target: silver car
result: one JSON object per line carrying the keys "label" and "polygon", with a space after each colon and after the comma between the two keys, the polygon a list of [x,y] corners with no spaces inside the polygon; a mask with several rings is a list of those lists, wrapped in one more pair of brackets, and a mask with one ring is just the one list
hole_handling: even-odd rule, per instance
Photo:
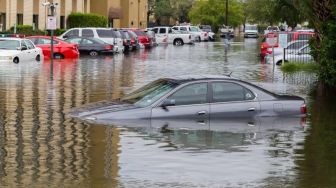
{"label": "silver car", "polygon": [[305,100],[299,96],[278,95],[252,84],[241,80],[225,76],[182,76],[180,77],[159,79],[129,94],[117,101],[99,103],[94,105],[90,105],[75,109],[71,113],[72,116],[83,120],[97,122],[118,121],[122,120],[131,121],[143,119],[190,119],[202,122],[211,119],[251,118],[276,116],[289,117],[302,117],[306,115],[306,109]]}

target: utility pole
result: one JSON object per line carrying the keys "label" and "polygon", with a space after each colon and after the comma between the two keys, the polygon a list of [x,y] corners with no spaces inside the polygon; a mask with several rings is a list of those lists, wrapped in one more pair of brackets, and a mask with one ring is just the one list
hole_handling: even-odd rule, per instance
{"label": "utility pole", "polygon": [[225,20],[226,18],[225,22],[225,25],[228,26],[228,0],[226,0],[226,13]]}

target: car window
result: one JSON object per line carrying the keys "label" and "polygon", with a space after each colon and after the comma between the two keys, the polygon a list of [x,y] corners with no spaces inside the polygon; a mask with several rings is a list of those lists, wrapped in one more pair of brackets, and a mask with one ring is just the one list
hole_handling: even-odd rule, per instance
{"label": "car window", "polygon": [[299,49],[303,47],[303,46],[307,44],[307,42],[305,41],[298,41],[296,42],[291,44],[286,48],[290,50],[296,49]]}
{"label": "car window", "polygon": [[307,34],[299,34],[298,36],[298,40],[309,40],[311,37],[311,35]]}
{"label": "car window", "polygon": [[302,54],[310,54],[310,47],[308,46],[304,48],[299,52]]}
{"label": "car window", "polygon": [[35,48],[34,44],[30,41],[29,40],[25,40],[26,43],[29,49],[34,49]]}
{"label": "car window", "polygon": [[153,28],[152,31],[157,34],[158,32],[158,28]]}
{"label": "car window", "polygon": [[81,40],[83,39],[80,38],[72,38],[67,40],[65,40],[71,43],[80,44]]}
{"label": "car window", "polygon": [[94,34],[92,29],[83,29],[82,32],[82,36],[85,37],[94,37]]}
{"label": "car window", "polygon": [[180,27],[180,30],[184,31],[188,31],[187,27]]}
{"label": "car window", "polygon": [[[51,44],[51,40],[49,39],[41,38],[40,37],[37,43],[37,44],[42,45],[47,44]],[[57,41],[53,41],[53,44],[58,44],[58,42]]]}
{"label": "car window", "polygon": [[166,32],[166,28],[160,28],[159,33],[161,34],[165,34]]}
{"label": "car window", "polygon": [[234,83],[226,82],[214,82],[213,84],[212,82],[213,98],[213,102],[223,102],[238,101],[251,100],[255,98],[254,94],[249,90],[245,88],[240,85]]}
{"label": "car window", "polygon": [[113,31],[115,36],[117,37],[115,38],[122,38],[122,37],[119,31],[115,30],[116,31]]}
{"label": "car window", "polygon": [[79,35],[79,30],[77,29],[73,29],[75,30],[71,30],[65,34],[66,36],[71,37],[78,37]]}
{"label": "car window", "polygon": [[30,42],[31,40],[36,46],[38,38],[29,38]]}
{"label": "car window", "polygon": [[172,27],[173,30],[180,30],[176,27]]}
{"label": "car window", "polygon": [[184,87],[180,89],[173,94],[169,97],[168,98],[169,100],[173,100],[175,101],[175,105],[182,105],[201,104],[206,103],[208,102],[207,97],[208,90],[207,87],[207,83],[198,83],[196,84],[192,84]]}
{"label": "car window", "polygon": [[1,40],[0,38],[0,49],[11,50],[18,50],[16,49],[20,48],[20,41],[16,40]]}
{"label": "car window", "polygon": [[28,49],[28,47],[26,43],[25,44],[25,40],[24,42],[22,39],[21,44],[22,49],[24,47]]}
{"label": "car window", "polygon": [[170,27],[168,30],[168,33],[173,33],[172,29]]}
{"label": "car window", "polygon": [[97,29],[97,33],[100,38],[116,38],[113,31],[111,30],[101,29]]}
{"label": "car window", "polygon": [[93,44],[94,44],[94,42],[90,40],[86,39],[83,39],[81,43],[84,44],[88,45]]}
{"label": "car window", "polygon": [[190,31],[195,32],[199,32],[199,29],[196,27],[190,27]]}

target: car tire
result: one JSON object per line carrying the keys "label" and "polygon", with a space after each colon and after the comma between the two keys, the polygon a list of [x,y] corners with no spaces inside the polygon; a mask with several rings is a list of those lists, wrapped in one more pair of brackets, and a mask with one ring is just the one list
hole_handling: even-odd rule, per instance
{"label": "car tire", "polygon": [[19,59],[20,58],[16,57],[13,59],[13,63],[18,64],[19,63]]}
{"label": "car tire", "polygon": [[40,61],[41,60],[41,56],[39,55],[37,55],[35,59],[36,61]]}
{"label": "car tire", "polygon": [[98,52],[94,50],[91,50],[89,53],[89,55],[93,57],[98,56]]}
{"label": "car tire", "polygon": [[64,56],[62,54],[56,53],[54,55],[54,59],[64,59]]}
{"label": "car tire", "polygon": [[175,39],[173,43],[173,44],[177,46],[181,46],[185,44],[184,43],[182,39]]}

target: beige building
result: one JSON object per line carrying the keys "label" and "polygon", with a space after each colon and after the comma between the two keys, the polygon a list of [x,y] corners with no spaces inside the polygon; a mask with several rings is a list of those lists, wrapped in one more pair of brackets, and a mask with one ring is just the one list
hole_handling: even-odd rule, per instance
{"label": "beige building", "polygon": [[[59,28],[66,28],[66,20],[68,15],[73,12],[94,13],[109,17],[109,25],[116,28],[123,27],[138,27],[143,28],[147,27],[147,0],[49,0],[49,2],[57,3],[58,5],[56,9],[57,17],[57,24]],[[48,9],[41,5],[48,0],[0,0],[0,31],[6,30],[15,25],[32,25],[36,28],[44,30],[46,26],[46,18],[48,14]]]}

